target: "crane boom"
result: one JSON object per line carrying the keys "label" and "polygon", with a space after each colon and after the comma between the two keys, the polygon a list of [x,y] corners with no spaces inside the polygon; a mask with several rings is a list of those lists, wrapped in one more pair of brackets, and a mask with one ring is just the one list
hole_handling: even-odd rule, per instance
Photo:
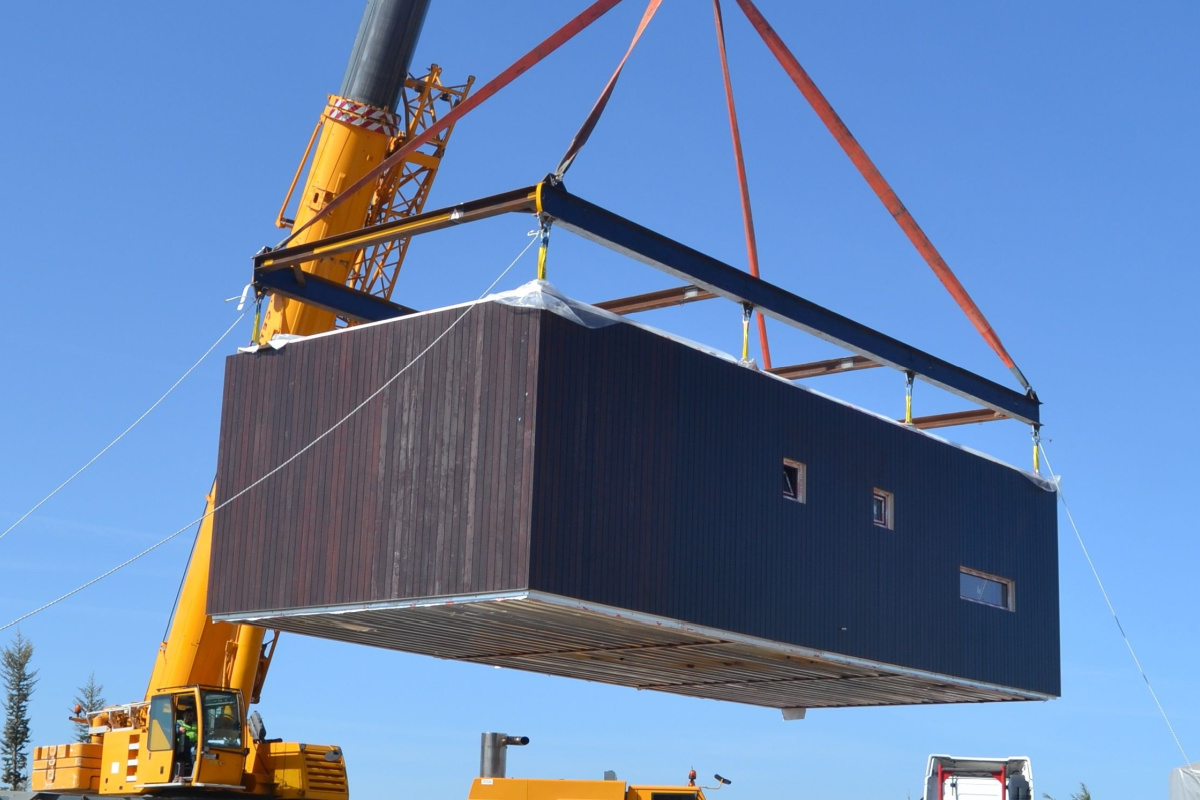
{"label": "crane boom", "polygon": [[[219,496],[215,485],[206,497],[206,509],[166,638],[159,650],[143,701],[104,709],[87,719],[92,734],[90,743],[35,748],[33,790],[76,794],[131,795],[161,792],[237,790],[279,798],[342,800],[349,794],[339,748],[266,740],[260,721],[247,719],[246,704],[257,702],[275,640],[264,647],[265,631],[254,626],[215,622],[207,615],[212,523]],[[313,158],[298,204],[295,222],[302,225],[383,160],[393,146],[407,134],[400,98],[430,0],[368,0],[339,94],[330,95],[319,124]],[[395,179],[349,199],[296,238],[300,242],[358,229],[384,209],[393,207]],[[336,314],[287,297],[274,296],[256,334],[263,342],[277,333],[313,334],[334,328]],[[301,264],[303,272],[344,283],[364,254],[349,253]]]}
{"label": "crane boom", "polygon": [[[328,205],[345,189],[384,160],[391,142],[404,131],[402,118],[394,112],[406,79],[413,51],[428,8],[428,0],[372,0],[365,11],[339,95],[331,95],[322,117],[318,139],[306,185],[300,195],[293,227],[303,228],[295,240],[306,242],[362,227],[372,207],[391,200],[368,191],[358,192],[310,227],[304,224]],[[334,313],[276,293],[271,301],[258,336],[263,343],[278,333],[308,335],[332,329],[337,318]],[[354,268],[355,254],[344,254],[302,264],[303,272],[344,284]]]}
{"label": "crane boom", "polygon": [[[391,140],[398,136],[395,111],[430,0],[370,0],[362,18],[339,94],[331,96],[322,116],[315,155],[299,203],[295,222],[301,225],[336,197],[338,192],[382,161]],[[206,511],[167,638],[161,645],[146,697],[163,687],[202,684],[226,686],[239,690],[249,702],[256,702],[260,671],[268,665],[262,653],[264,630],[251,626],[214,622],[206,614],[212,520],[217,487],[207,497]],[[334,328],[335,314],[283,296],[274,296],[259,333],[264,341],[276,333],[313,334]],[[365,191],[296,237],[304,241],[363,227],[373,196]],[[302,264],[302,271],[344,283],[354,262],[353,253]]]}

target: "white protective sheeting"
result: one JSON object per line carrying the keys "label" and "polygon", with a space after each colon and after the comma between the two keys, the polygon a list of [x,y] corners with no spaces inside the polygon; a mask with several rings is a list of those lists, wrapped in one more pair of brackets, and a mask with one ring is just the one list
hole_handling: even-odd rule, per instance
{"label": "white protective sheeting", "polygon": [[1200,800],[1200,761],[1186,767],[1182,767],[1172,770],[1169,776],[1169,789],[1168,796],[1169,800]]}

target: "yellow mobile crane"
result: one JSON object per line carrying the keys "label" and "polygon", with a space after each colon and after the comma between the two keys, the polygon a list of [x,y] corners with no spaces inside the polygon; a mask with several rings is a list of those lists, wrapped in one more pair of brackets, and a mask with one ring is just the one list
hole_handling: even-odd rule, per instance
{"label": "yellow mobile crane", "polygon": [[[258,712],[248,713],[248,706],[257,702],[273,656],[277,636],[255,626],[214,621],[207,613],[213,514],[220,497],[215,485],[207,496],[206,508],[165,642],[161,644],[144,699],[72,719],[89,726],[89,742],[35,747],[31,793],[3,793],[0,800],[43,800],[57,796],[116,796],[163,795],[181,799],[237,794],[287,799],[346,800],[349,790],[341,748],[268,739]],[[373,190],[349,196],[311,225],[310,220],[389,155],[468,96],[473,78],[462,85],[444,85],[435,64],[423,78],[408,78],[408,68],[430,0],[369,0],[339,94],[329,96],[275,223],[296,232],[290,243],[295,245],[420,213],[453,126],[447,127],[378,178]],[[471,788],[470,800],[631,800],[704,799],[693,779],[688,786],[628,786],[617,780],[588,781],[505,778],[504,752],[507,745],[528,743],[525,738],[485,733],[480,775]],[[388,303],[408,242],[402,239],[305,263],[292,275],[299,284],[351,287],[364,296]],[[346,320],[307,293],[304,303],[281,287],[273,293],[265,313],[256,318],[255,339],[264,343],[277,334],[309,335],[330,330]],[[312,159],[293,220],[284,216],[310,154]]]}
{"label": "yellow mobile crane", "polygon": [[[200,790],[322,800],[343,800],[348,794],[344,763],[338,747],[267,740],[258,714],[247,715],[247,705],[257,702],[274,650],[275,638],[259,627],[214,621],[206,614],[213,512],[219,496],[215,485],[207,497],[207,506],[167,635],[159,650],[144,699],[106,708],[84,720],[91,734],[89,743],[35,747],[32,788],[37,793],[132,795]],[[443,86],[436,64],[424,78],[407,78],[410,61],[428,6],[428,0],[370,0],[339,93],[329,97],[284,202],[285,210],[310,154],[313,158],[292,221],[281,211],[276,224],[297,229],[406,140],[467,95],[471,85]],[[420,212],[449,137],[449,129],[379,179],[374,191],[359,192],[293,239],[303,242]],[[346,284],[388,299],[406,246],[392,244],[306,263],[301,270],[312,279]],[[306,335],[333,329],[338,321],[333,312],[277,294],[272,299],[255,332],[261,342],[278,333]]]}

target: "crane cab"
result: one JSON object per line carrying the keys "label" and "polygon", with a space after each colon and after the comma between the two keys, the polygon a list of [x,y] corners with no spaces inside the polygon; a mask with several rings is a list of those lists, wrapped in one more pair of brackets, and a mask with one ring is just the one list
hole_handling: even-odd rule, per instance
{"label": "crane cab", "polygon": [[143,702],[105,708],[87,718],[91,737],[90,743],[35,748],[32,787],[35,791],[84,792],[128,795],[186,786],[242,791],[248,749],[245,742],[244,703],[239,690],[194,686],[163,690]]}
{"label": "crane cab", "polygon": [[246,705],[240,690],[207,686],[188,686],[155,691],[143,702],[104,708],[86,718],[91,742],[35,747],[32,790],[77,795],[179,794],[181,790],[194,789],[220,794],[235,791],[287,800],[346,800],[348,793],[344,759],[339,747],[267,739],[260,723],[253,732],[247,727]]}
{"label": "crane cab", "polygon": [[[241,693],[233,690],[191,687],[181,690],[172,690],[150,696],[148,703],[144,746],[140,747],[137,774],[140,785],[149,788],[163,784],[188,785],[203,787],[241,789],[246,757],[243,722],[245,718]],[[103,761],[109,762],[110,748],[106,746]]]}

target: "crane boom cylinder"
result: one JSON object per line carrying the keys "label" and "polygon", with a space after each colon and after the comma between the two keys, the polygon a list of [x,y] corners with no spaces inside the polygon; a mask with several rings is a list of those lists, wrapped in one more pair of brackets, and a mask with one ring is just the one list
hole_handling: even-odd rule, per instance
{"label": "crane boom cylinder", "polygon": [[[324,112],[310,169],[295,212],[294,228],[301,232],[295,241],[306,241],[363,227],[375,198],[371,192],[358,192],[310,227],[307,222],[331,204],[344,190],[383,161],[394,138],[403,131],[404,119],[389,109],[396,107],[428,5],[428,0],[369,0],[339,94],[331,96]],[[333,329],[337,317],[333,312],[275,294],[265,316],[257,339],[263,343],[278,333],[308,335]],[[301,271],[341,284],[345,282],[352,269],[356,254],[306,262]]]}
{"label": "crane boom cylinder", "polygon": [[351,56],[338,94],[350,100],[395,111],[429,5],[429,0],[370,0],[361,22],[353,47]]}

